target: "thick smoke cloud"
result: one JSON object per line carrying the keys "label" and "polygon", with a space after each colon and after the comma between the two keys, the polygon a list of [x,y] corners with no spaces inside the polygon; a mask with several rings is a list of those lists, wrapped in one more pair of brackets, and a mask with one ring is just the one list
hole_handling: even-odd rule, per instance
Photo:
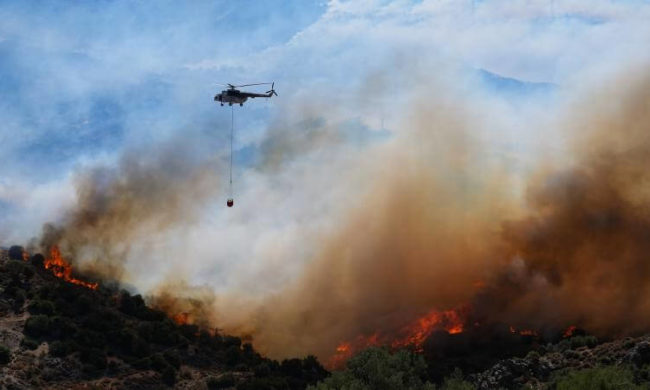
{"label": "thick smoke cloud", "polygon": [[41,250],[46,251],[52,245],[58,245],[64,256],[73,260],[87,271],[91,271],[104,279],[128,280],[130,276],[125,274],[125,263],[130,252],[135,245],[146,246],[151,238],[167,230],[195,222],[202,212],[202,206],[217,193],[216,162],[192,142],[173,139],[155,148],[132,149],[126,152],[115,166],[99,166],[79,173],[75,183],[77,194],[76,204],[65,215],[62,222],[55,224],[45,224],[39,245]]}
{"label": "thick smoke cloud", "polygon": [[[379,331],[387,335],[432,310],[446,310],[469,304],[474,317],[487,321],[502,321],[519,327],[542,329],[576,324],[600,335],[625,334],[648,330],[648,250],[650,246],[650,203],[646,168],[650,160],[650,79],[642,72],[597,83],[597,90],[583,93],[553,120],[542,121],[535,111],[524,111],[524,121],[532,131],[548,135],[547,148],[558,134],[570,139],[566,153],[536,160],[504,148],[504,140],[522,120],[512,120],[510,111],[500,103],[438,82],[415,89],[390,139],[355,149],[346,143],[336,121],[321,112],[324,123],[298,119],[297,125],[277,120],[262,143],[260,165],[247,172],[258,180],[243,186],[241,196],[263,202],[297,192],[313,193],[331,187],[324,198],[297,204],[291,216],[304,225],[289,240],[270,243],[257,258],[274,257],[249,279],[268,280],[272,268],[286,267],[282,286],[253,295],[234,289],[220,290],[216,284],[193,287],[180,277],[170,279],[151,269],[160,284],[149,292],[153,304],[175,316],[183,312],[187,321],[251,337],[255,346],[272,357],[313,354],[326,359],[340,342]],[[173,143],[155,155],[127,154],[116,169],[96,169],[79,176],[77,205],[57,228],[48,227],[42,244],[57,242],[68,256],[106,277],[135,281],[140,275],[124,275],[124,264],[143,260],[133,255],[133,246],[146,247],[150,237],[172,230],[192,229],[217,191],[215,163],[188,145]],[[289,126],[311,126],[304,136],[294,140]],[[190,275],[194,260],[173,261],[178,269]],[[255,232],[253,212],[244,210],[249,232]],[[164,251],[152,243],[147,257],[163,256]],[[291,248],[300,261],[280,259]],[[308,119],[319,111],[306,108],[303,116]],[[222,242],[200,244],[215,251]],[[536,165],[520,169],[521,159]],[[280,186],[284,179],[293,182],[290,189]],[[262,210],[249,202],[251,210]]]}
{"label": "thick smoke cloud", "polygon": [[[484,321],[507,322],[521,328],[560,329],[574,323],[602,336],[648,331],[648,255],[650,247],[650,205],[647,168],[650,158],[650,81],[645,73],[637,74],[603,82],[571,104],[547,134],[563,134],[569,138],[568,155],[555,160],[542,159],[535,170],[525,178],[526,196],[523,203],[512,193],[518,179],[508,169],[509,159],[493,151],[488,129],[501,123],[489,118],[483,108],[449,97],[430,100],[409,110],[394,141],[360,155],[357,168],[374,180],[360,191],[360,202],[354,202],[339,219],[338,228],[309,244],[317,246],[317,255],[294,284],[265,301],[243,321],[258,347],[275,357],[313,353],[326,359],[340,342],[379,331],[390,334],[432,309],[445,310],[470,303],[473,316]],[[535,131],[543,130],[529,118]]]}
{"label": "thick smoke cloud", "polygon": [[531,326],[564,326],[568,323],[575,323],[602,335],[613,335],[647,331],[650,327],[648,302],[650,269],[650,178],[647,168],[650,162],[650,78],[646,72],[631,72],[631,74],[599,87],[588,94],[586,99],[575,106],[563,123],[565,132],[576,135],[570,149],[575,161],[570,167],[552,171],[531,182],[528,191],[529,217],[505,222],[502,229],[508,256],[520,262],[520,273],[510,278],[510,283],[496,284],[479,307],[491,316],[500,315],[511,321],[526,322]]}

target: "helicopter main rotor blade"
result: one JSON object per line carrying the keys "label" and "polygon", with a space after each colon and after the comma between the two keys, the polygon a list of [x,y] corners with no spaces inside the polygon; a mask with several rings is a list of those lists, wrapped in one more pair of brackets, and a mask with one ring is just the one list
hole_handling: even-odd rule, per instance
{"label": "helicopter main rotor blade", "polygon": [[234,87],[242,87],[251,86],[260,85],[264,85],[273,84],[271,83],[255,83],[253,84],[237,85]]}

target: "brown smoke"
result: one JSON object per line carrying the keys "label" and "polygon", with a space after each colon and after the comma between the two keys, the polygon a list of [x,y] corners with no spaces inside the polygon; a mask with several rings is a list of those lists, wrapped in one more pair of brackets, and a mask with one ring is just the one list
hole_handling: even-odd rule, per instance
{"label": "brown smoke", "polygon": [[[468,97],[431,85],[410,104],[392,140],[340,157],[350,150],[329,155],[329,149],[341,148],[344,140],[328,121],[294,139],[293,131],[269,131],[272,140],[263,141],[260,175],[281,175],[294,155],[320,151],[322,156],[309,160],[339,168],[346,162],[345,172],[328,173],[319,164],[317,174],[301,176],[294,188],[306,190],[318,180],[331,180],[351,195],[335,212],[333,228],[309,235],[305,244],[317,256],[309,259],[299,278],[280,291],[259,299],[192,289],[178,281],[162,284],[154,293],[154,305],[174,315],[186,313],[188,321],[252,336],[255,346],[272,357],[313,354],[328,359],[339,343],[378,331],[391,334],[425,313],[468,305],[478,318],[509,323],[524,329],[578,325],[601,335],[627,334],[650,330],[650,257],[650,77],[642,73],[602,83],[572,104],[548,132],[536,116],[527,123],[542,138],[560,134],[570,139],[569,152],[558,161],[541,160],[534,175],[513,172],[512,157],[499,146],[501,121],[500,107]],[[66,256],[94,266],[103,276],[122,277],[124,262],[132,246],[151,235],[195,220],[216,189],[214,165],[202,158],[193,158],[193,149],[174,144],[153,155],[128,153],[116,169],[98,168],[79,177],[79,203],[58,228],[46,227],[42,245],[58,243]],[[526,182],[525,203],[517,195],[517,183]]]}
{"label": "brown smoke", "polygon": [[133,244],[146,245],[148,238],[169,228],[192,222],[199,216],[206,201],[214,197],[217,188],[214,161],[205,158],[198,147],[184,140],[175,139],[154,147],[135,149],[125,152],[116,166],[100,166],[80,173],[76,179],[77,201],[74,207],[68,211],[60,224],[45,224],[40,242],[41,249],[46,251],[53,244],[58,245],[65,257],[81,264],[86,271],[91,271],[101,277],[118,280],[124,279],[124,264]]}
{"label": "brown smoke", "polygon": [[572,105],[567,116],[558,122],[560,133],[570,135],[571,166],[554,166],[553,161],[542,161],[537,174],[528,178],[526,203],[522,206],[511,192],[513,178],[507,172],[507,157],[490,154],[490,144],[480,137],[480,129],[493,124],[480,109],[451,100],[430,99],[413,109],[395,141],[361,156],[358,168],[375,180],[342,219],[339,228],[318,242],[319,254],[297,282],[266,301],[247,319],[257,346],[274,357],[312,353],[326,359],[340,342],[379,331],[391,332],[432,309],[444,310],[469,303],[479,317],[527,328],[560,327],[575,323],[601,335],[625,334],[650,330],[649,278],[650,274],[650,101],[650,78],[644,76],[620,78],[591,92],[586,99]]}
{"label": "brown smoke", "polygon": [[504,223],[503,238],[508,247],[508,256],[521,262],[520,274],[487,292],[482,311],[539,327],[575,323],[601,335],[617,335],[650,331],[650,307],[648,303],[650,280],[650,134],[650,77],[647,72],[640,77],[627,76],[592,92],[568,117],[565,130],[576,137],[571,149],[576,161],[573,167],[548,174],[530,184],[528,192],[529,217]]}

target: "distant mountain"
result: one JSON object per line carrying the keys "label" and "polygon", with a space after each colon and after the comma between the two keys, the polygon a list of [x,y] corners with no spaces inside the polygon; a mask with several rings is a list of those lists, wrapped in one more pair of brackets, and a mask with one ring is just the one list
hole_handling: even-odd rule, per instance
{"label": "distant mountain", "polygon": [[551,83],[541,82],[531,82],[523,81],[513,78],[505,77],[480,68],[477,72],[482,83],[489,89],[495,92],[509,95],[532,96],[547,95],[552,93],[557,89],[557,85]]}

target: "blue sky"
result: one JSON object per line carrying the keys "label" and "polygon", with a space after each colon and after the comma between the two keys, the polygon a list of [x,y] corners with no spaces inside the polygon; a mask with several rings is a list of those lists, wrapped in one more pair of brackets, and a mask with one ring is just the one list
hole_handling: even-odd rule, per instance
{"label": "blue sky", "polygon": [[[628,65],[647,59],[650,42],[650,1],[640,0],[483,0],[246,1],[99,1],[79,3],[52,1],[0,1],[0,141],[3,146],[0,156],[0,245],[28,239],[39,233],[42,222],[58,220],[75,200],[75,176],[94,165],[114,166],[126,149],[154,154],[169,140],[182,139],[195,144],[196,154],[215,161],[215,172],[221,179],[227,155],[230,112],[211,101],[219,82],[241,83],[275,81],[279,98],[251,101],[236,110],[237,185],[245,206],[225,214],[221,195],[205,208],[206,220],[184,239],[205,262],[187,277],[200,283],[209,279],[261,286],[257,277],[285,257],[298,264],[307,260],[310,247],[301,248],[305,220],[322,229],[367,179],[350,173],[350,166],[366,166],[353,157],[369,145],[398,136],[412,122],[412,107],[424,110],[457,101],[479,108],[482,121],[497,121],[489,130],[499,134],[496,150],[513,158],[509,169],[520,169],[519,157],[530,156],[540,142],[558,138],[529,129],[528,123],[539,123],[570,93]],[[215,249],[200,245],[206,241],[224,242]],[[133,278],[146,286],[158,280]],[[350,174],[355,178],[342,185],[340,177]],[[160,272],[174,269],[172,260]],[[280,284],[291,272],[272,282]],[[243,238],[255,236],[253,244]]]}

